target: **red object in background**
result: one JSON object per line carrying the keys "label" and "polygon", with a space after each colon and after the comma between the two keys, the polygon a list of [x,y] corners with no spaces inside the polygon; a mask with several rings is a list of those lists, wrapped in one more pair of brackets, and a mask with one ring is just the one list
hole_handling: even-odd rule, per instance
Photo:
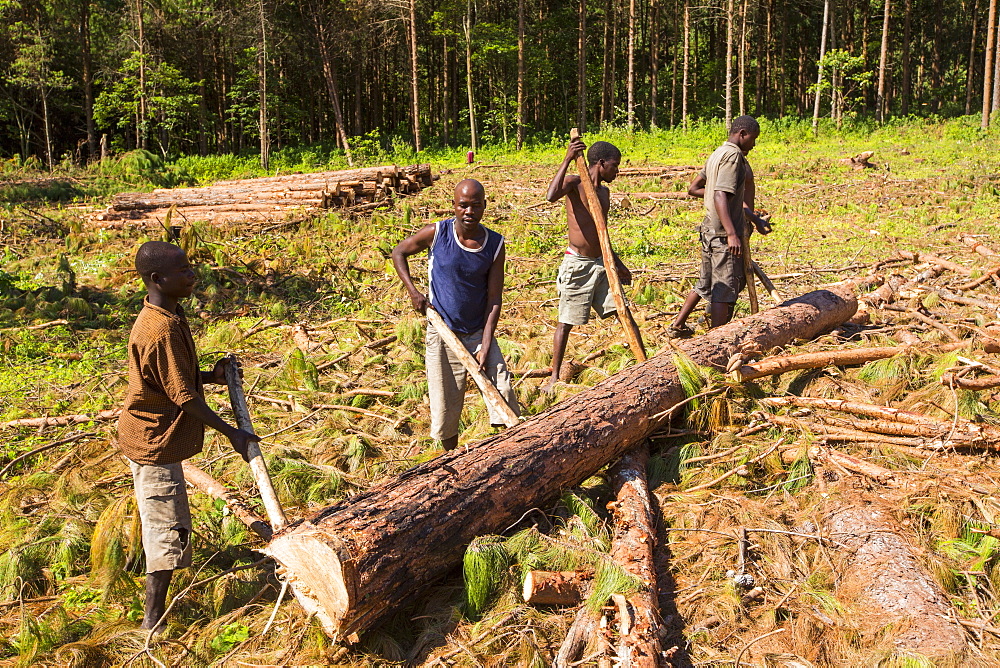
{"label": "red object in background", "polygon": [[472,164],[474,161],[474,152],[472,151],[468,151],[467,156],[467,164]]}

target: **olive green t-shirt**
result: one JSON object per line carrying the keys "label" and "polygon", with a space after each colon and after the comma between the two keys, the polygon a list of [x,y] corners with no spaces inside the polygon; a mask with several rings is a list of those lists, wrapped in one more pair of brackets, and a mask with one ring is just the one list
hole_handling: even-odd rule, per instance
{"label": "olive green t-shirt", "polygon": [[726,237],[727,234],[715,206],[714,195],[715,191],[722,191],[734,195],[728,199],[728,210],[737,234],[742,237],[744,232],[744,220],[743,205],[747,166],[745,157],[737,145],[727,141],[714,151],[707,161],[704,170],[706,181],[704,201],[706,214],[702,226],[703,231],[712,236]]}

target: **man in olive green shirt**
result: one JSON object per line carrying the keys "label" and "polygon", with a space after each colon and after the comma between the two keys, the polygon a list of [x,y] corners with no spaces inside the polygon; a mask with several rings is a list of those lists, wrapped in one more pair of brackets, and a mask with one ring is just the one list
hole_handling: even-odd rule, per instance
{"label": "man in olive green shirt", "polygon": [[698,282],[686,299],[670,330],[677,333],[691,332],[684,323],[702,297],[710,303],[708,309],[711,329],[725,324],[731,320],[737,296],[745,286],[745,273],[742,256],[745,221],[744,212],[744,192],[747,180],[746,154],[753,148],[760,133],[760,125],[751,116],[742,116],[733,120],[728,139],[709,158],[705,166],[705,217],[700,228],[701,252],[701,270]]}

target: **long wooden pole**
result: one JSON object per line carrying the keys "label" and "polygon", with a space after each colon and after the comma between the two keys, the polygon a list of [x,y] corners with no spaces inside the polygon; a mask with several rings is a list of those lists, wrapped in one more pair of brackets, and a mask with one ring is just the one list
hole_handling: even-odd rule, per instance
{"label": "long wooden pole", "polygon": [[[750,253],[750,240],[749,229],[744,231],[743,246],[743,260],[745,277],[750,306],[751,315],[759,312],[759,303],[756,290],[755,277],[755,273],[753,267],[753,262]],[[747,225],[751,224],[747,221]]]}
{"label": "long wooden pole", "polygon": [[502,415],[506,426],[513,427],[519,423],[519,419],[495,386],[481,371],[479,363],[465,347],[459,338],[448,326],[440,315],[432,308],[428,308],[426,315],[428,321],[435,329],[446,345],[459,360],[476,383],[483,395],[484,401]]}
{"label": "long wooden pole", "polygon": [[[250,467],[259,491],[270,523],[275,532],[281,530],[288,522],[272,484],[258,442],[249,442],[247,450]],[[250,433],[255,433],[247,405],[239,370],[238,358],[231,352],[228,357],[230,361],[226,368],[226,377],[231,403],[239,428]]]}
{"label": "long wooden pole", "polygon": [[[639,329],[628,307],[618,274],[604,213],[584,158],[581,154],[576,160],[578,171],[587,197],[588,205],[596,227],[610,287],[616,306],[618,318],[624,329],[629,346],[638,361],[643,362],[648,359]],[[580,134],[577,128],[573,128],[570,133],[571,139],[579,138]]]}
{"label": "long wooden pole", "polygon": [[778,304],[782,303],[782,299],[771,280],[757,263],[751,259],[751,265],[754,272],[765,288],[773,300]]}

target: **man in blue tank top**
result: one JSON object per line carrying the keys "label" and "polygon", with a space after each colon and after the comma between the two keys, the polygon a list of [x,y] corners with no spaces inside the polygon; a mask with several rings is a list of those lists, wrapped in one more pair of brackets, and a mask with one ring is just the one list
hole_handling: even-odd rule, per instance
{"label": "man in blue tank top", "polygon": [[[504,237],[480,224],[486,205],[485,192],[481,182],[467,178],[456,186],[454,198],[455,217],[427,225],[398,244],[392,252],[393,264],[410,297],[415,310],[423,315],[428,307],[434,308],[480,364],[480,369],[495,385],[516,414],[519,410],[509,373],[494,336],[501,309],[505,259]],[[464,402],[467,374],[459,359],[452,354],[432,326],[428,324],[425,357],[431,413],[431,437],[440,441],[446,450],[456,448],[458,441],[459,420]],[[408,257],[429,249],[428,276],[428,294],[424,295],[415,287],[409,271]],[[490,422],[495,426],[503,425],[503,417],[490,410]]]}

